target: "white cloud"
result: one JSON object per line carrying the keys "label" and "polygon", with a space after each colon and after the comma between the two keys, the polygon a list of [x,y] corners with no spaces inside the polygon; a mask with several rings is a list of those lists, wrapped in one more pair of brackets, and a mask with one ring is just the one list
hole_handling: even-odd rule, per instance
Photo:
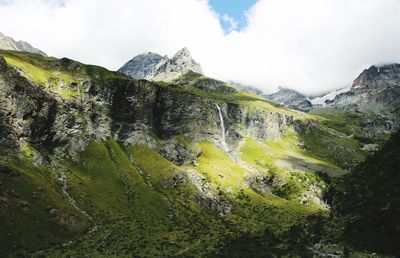
{"label": "white cloud", "polygon": [[213,12],[206,0],[62,0],[0,0],[0,31],[17,39],[23,39],[42,49],[49,54],[59,57],[66,56],[83,62],[101,65],[111,69],[116,69],[135,55],[147,51],[157,52],[171,55],[181,47],[187,46],[208,75],[225,80],[234,80],[254,85],[269,90],[279,85],[286,86],[308,93],[317,93],[348,85],[363,68],[376,63],[400,62],[400,0],[259,0],[247,14],[248,22],[247,28],[225,34],[219,23],[219,15]]}
{"label": "white cloud", "polygon": [[228,16],[230,15],[224,14],[222,17],[222,21],[227,22],[225,23],[229,24],[229,28],[226,30],[229,32],[236,30],[238,26],[238,22],[232,17]]}

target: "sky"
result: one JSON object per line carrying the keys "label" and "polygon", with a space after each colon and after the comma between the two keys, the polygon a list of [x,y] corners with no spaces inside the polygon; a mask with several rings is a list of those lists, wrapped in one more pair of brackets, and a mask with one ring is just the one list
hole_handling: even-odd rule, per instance
{"label": "sky", "polygon": [[235,30],[239,30],[243,28],[247,23],[247,19],[246,15],[248,10],[258,1],[254,0],[210,0],[209,3],[213,10],[217,12],[222,27],[226,33],[228,33]]}
{"label": "sky", "polygon": [[133,57],[139,54],[149,51],[171,56],[181,48],[188,47],[195,59],[201,63],[204,72],[207,76],[227,81],[234,81],[257,87],[269,92],[275,91],[279,86],[291,88],[310,95],[319,94],[350,85],[362,70],[374,64],[400,62],[400,0],[394,0],[232,0],[32,0],[0,0],[0,31],[18,40],[25,40],[52,56],[59,57],[66,57],[90,64],[100,65],[112,70],[116,70]]}

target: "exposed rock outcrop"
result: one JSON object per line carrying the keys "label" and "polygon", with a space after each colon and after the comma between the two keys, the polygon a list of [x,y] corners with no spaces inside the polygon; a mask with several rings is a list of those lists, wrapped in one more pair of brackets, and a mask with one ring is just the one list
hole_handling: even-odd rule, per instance
{"label": "exposed rock outcrop", "polygon": [[380,66],[372,66],[364,71],[357,77],[349,91],[340,94],[327,104],[340,110],[346,110],[358,112],[365,114],[373,113],[375,116],[369,116],[362,122],[362,126],[367,136],[376,135],[383,133],[392,133],[398,129],[400,125],[400,63]]}
{"label": "exposed rock outcrop", "polygon": [[363,112],[370,111],[379,113],[380,112],[386,112],[399,113],[400,109],[400,64],[389,64],[391,65],[377,66],[372,66],[368,69],[364,70],[354,81],[350,91],[337,95],[330,105],[340,108],[349,109],[354,109]]}
{"label": "exposed rock outcrop", "polygon": [[175,54],[173,58],[169,59],[167,56],[162,56],[158,54],[152,53],[148,53],[139,55],[135,57],[118,70],[119,71],[132,77],[136,79],[144,79],[158,81],[170,81],[178,78],[183,75],[187,74],[189,72],[193,72],[199,74],[203,74],[200,64],[195,61],[191,56],[190,52],[187,48],[183,48]]}
{"label": "exposed rock outcrop", "polygon": [[[82,89],[80,96],[67,100],[28,80],[12,67],[8,67],[4,59],[0,58],[0,110],[1,122],[0,133],[1,145],[13,150],[17,150],[27,143],[39,147],[53,148],[64,147],[72,159],[76,160],[78,153],[84,150],[89,142],[96,140],[104,140],[111,137],[118,141],[130,144],[145,144],[158,151],[165,157],[177,164],[189,163],[199,154],[174,138],[181,135],[193,143],[205,140],[219,143],[221,132],[220,115],[223,117],[227,144],[236,144],[242,137],[249,136],[261,139],[279,139],[293,122],[291,115],[285,115],[231,103],[220,104],[221,114],[217,109],[214,101],[188,92],[171,90],[145,80],[137,81],[122,77],[118,77],[110,81],[97,82],[90,80],[77,81],[68,86]],[[199,88],[214,90],[221,88],[225,90],[231,89],[221,82],[209,79],[196,81]],[[59,60],[70,69],[82,69],[67,60]]]}
{"label": "exposed rock outcrop", "polygon": [[273,94],[264,94],[263,96],[267,99],[272,101],[276,103],[290,108],[295,109],[302,111],[308,111],[312,108],[312,104],[311,103],[306,96],[296,91],[289,89],[280,87],[278,91],[279,92],[277,92]]}
{"label": "exposed rock outcrop", "polygon": [[144,79],[149,80],[155,77],[159,68],[166,62],[169,60],[167,56],[162,56],[158,54],[149,52],[147,53],[141,54],[135,57],[124,65],[124,66],[119,69],[119,71],[132,77],[138,79]]}

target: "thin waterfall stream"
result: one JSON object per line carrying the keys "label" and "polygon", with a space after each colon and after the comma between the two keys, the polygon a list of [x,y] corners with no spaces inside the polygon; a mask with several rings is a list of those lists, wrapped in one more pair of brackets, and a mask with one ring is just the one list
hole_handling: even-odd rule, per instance
{"label": "thin waterfall stream", "polygon": [[58,180],[61,184],[61,188],[63,193],[67,198],[69,202],[70,203],[78,210],[88,218],[91,220],[92,218],[85,210],[81,209],[75,199],[71,196],[67,190],[68,188],[67,177],[67,173],[65,169],[61,166],[55,158],[51,162],[51,166],[54,172],[58,174],[59,176]]}
{"label": "thin waterfall stream", "polygon": [[225,129],[224,120],[220,106],[216,103],[215,104],[218,110],[219,114],[220,121],[221,139],[221,144],[225,152],[228,152],[228,147],[226,141]]}

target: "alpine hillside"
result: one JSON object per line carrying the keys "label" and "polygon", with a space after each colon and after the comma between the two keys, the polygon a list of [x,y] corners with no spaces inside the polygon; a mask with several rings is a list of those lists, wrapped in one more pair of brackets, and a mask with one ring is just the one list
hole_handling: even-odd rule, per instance
{"label": "alpine hillside", "polygon": [[191,58],[185,47],[172,58],[149,53],[134,58],[116,73],[101,67],[88,65],[66,58],[59,59],[26,52],[0,50],[0,233],[0,252],[7,257],[78,257],[82,256],[105,257],[244,257],[300,257],[353,255],[359,257],[367,256],[376,250],[383,254],[382,249],[364,249],[356,242],[346,242],[342,236],[345,223],[331,215],[337,211],[331,200],[334,185],[353,170],[370,155],[372,143],[378,149],[388,139],[391,129],[382,134],[370,134],[372,130],[360,114],[346,111],[335,113],[306,113],[281,106],[258,95],[232,87],[227,83],[204,76],[198,63]]}

